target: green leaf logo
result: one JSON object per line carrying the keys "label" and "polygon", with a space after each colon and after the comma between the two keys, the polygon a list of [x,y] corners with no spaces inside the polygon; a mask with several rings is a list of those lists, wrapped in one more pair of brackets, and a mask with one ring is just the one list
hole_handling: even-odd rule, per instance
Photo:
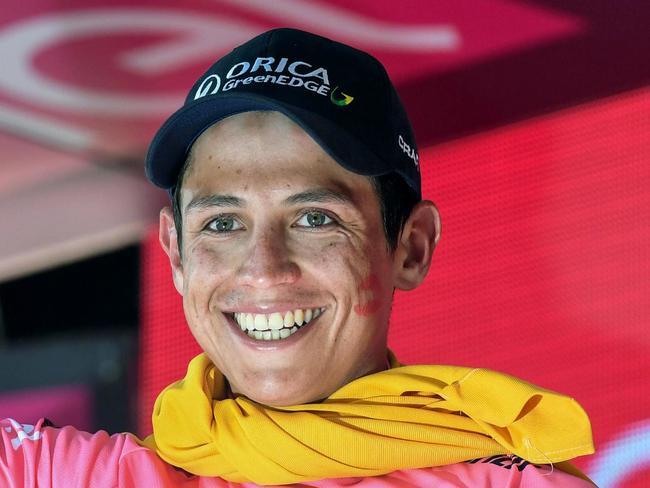
{"label": "green leaf logo", "polygon": [[340,95],[343,97],[335,97],[336,92],[339,88],[337,85],[332,91],[330,95],[330,99],[333,104],[340,106],[346,106],[350,104],[355,98],[340,91]]}

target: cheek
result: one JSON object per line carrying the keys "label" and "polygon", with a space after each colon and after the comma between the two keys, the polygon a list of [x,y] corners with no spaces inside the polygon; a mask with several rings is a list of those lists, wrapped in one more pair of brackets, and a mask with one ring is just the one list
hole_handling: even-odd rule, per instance
{"label": "cheek", "polygon": [[232,259],[227,259],[227,254],[223,252],[219,252],[215,249],[211,247],[198,245],[191,248],[186,255],[190,258],[184,264],[185,286],[187,295],[196,299],[206,294],[210,294],[228,274],[228,263],[232,263]]}
{"label": "cheek", "polygon": [[350,307],[355,314],[361,317],[369,317],[375,315],[382,307],[384,301],[382,297],[382,284],[379,278],[381,271],[381,261],[368,249],[358,246],[349,245],[349,242],[330,242],[328,243],[316,243],[303,247],[304,254],[303,259],[318,277],[329,282],[331,289],[348,294]]}
{"label": "cheek", "polygon": [[366,261],[362,251],[349,241],[336,239],[326,240],[313,239],[303,239],[298,245],[292,246],[293,254],[300,266],[321,279],[329,282],[342,290],[349,288],[351,281],[360,281],[365,274],[360,268]]}
{"label": "cheek", "polygon": [[382,303],[381,296],[381,285],[379,279],[375,274],[371,274],[357,286],[358,302],[354,305],[353,309],[356,314],[363,317],[367,317],[375,314],[380,308]]}
{"label": "cheek", "polygon": [[349,256],[354,255],[354,248],[347,243],[336,239],[325,239],[321,240],[311,236],[300,239],[299,236],[291,239],[288,247],[292,258],[302,266],[306,267],[314,271],[329,274],[329,268],[333,267],[340,269],[344,262],[349,261]]}

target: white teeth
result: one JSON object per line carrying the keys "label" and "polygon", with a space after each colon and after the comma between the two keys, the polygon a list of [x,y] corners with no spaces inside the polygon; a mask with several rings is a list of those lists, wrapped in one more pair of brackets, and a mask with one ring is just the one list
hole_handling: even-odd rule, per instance
{"label": "white teeth", "polygon": [[256,314],[254,318],[254,321],[255,329],[263,331],[268,329],[268,323],[266,315],[260,314]]}
{"label": "white teeth", "polygon": [[325,308],[316,308],[312,309],[297,309],[284,313],[274,312],[270,314],[256,314],[235,312],[231,315],[243,331],[247,332],[249,336],[258,340],[279,340],[288,337],[294,333],[302,326],[311,322],[322,314]]}
{"label": "white teeth", "polygon": [[289,327],[293,326],[294,322],[294,316],[292,311],[287,311],[284,317],[284,325],[285,327]]}
{"label": "white teeth", "polygon": [[270,315],[268,321],[268,325],[270,329],[275,330],[279,330],[283,328],[284,324],[284,320],[283,316],[279,313],[278,314],[277,312]]}
{"label": "white teeth", "polygon": [[298,309],[294,310],[294,320],[297,325],[302,325],[304,321],[304,313],[302,309]]}

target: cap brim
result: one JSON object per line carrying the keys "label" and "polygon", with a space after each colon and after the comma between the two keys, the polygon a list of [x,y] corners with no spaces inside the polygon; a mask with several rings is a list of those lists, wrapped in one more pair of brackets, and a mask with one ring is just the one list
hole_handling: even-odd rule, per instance
{"label": "cap brim", "polygon": [[239,113],[260,110],[268,110],[281,112],[300,126],[336,161],[345,168],[355,173],[367,176],[376,176],[394,171],[395,167],[390,167],[360,140],[319,115],[299,107],[255,94],[221,94],[191,102],[177,111],[163,124],[154,137],[147,153],[145,166],[147,177],[158,186],[169,190],[175,186],[178,173],[186,158],[191,145],[205,130],[215,123],[229,116]]}

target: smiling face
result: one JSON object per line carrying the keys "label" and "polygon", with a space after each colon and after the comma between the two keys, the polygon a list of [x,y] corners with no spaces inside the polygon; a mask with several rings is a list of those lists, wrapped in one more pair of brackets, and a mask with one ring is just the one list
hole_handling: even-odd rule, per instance
{"label": "smiling face", "polygon": [[205,131],[192,146],[192,163],[182,183],[181,202],[183,220],[182,257],[179,251],[170,209],[161,211],[161,239],[172,263],[175,285],[182,295],[186,318],[194,337],[218,369],[227,377],[232,391],[269,405],[298,404],[320,400],[355,378],[386,368],[386,341],[393,289],[397,280],[395,259],[402,254],[390,252],[386,244],[378,198],[369,178],[349,172],[334,161],[298,126],[278,112],[249,112],[228,117]]}

